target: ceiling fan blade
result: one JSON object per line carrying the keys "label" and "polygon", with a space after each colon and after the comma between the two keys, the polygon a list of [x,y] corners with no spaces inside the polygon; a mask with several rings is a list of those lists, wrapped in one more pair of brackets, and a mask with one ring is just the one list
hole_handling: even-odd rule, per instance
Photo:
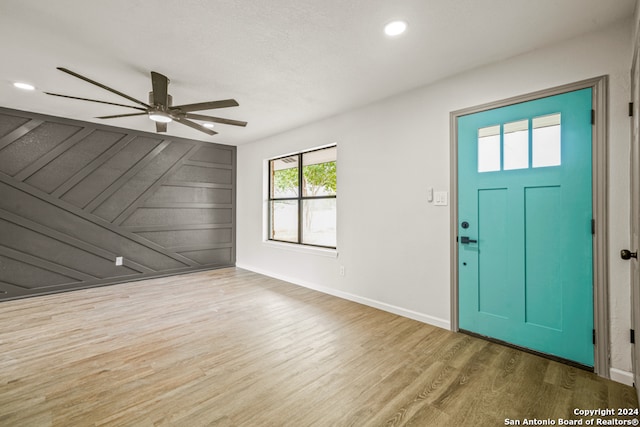
{"label": "ceiling fan blade", "polygon": [[187,112],[205,110],[238,106],[239,105],[236,100],[232,99],[226,99],[228,100],[213,101],[200,103],[190,104],[175,106],[170,107],[171,110],[179,110],[183,112]]}
{"label": "ceiling fan blade", "polygon": [[222,118],[203,115],[190,113],[186,113],[184,116],[189,119],[199,120],[203,121],[212,122],[243,127],[247,125],[247,122],[241,121]]}
{"label": "ceiling fan blade", "polygon": [[167,123],[159,122],[155,122],[156,124],[156,132],[167,132]]}
{"label": "ceiling fan blade", "polygon": [[66,95],[59,94],[48,92],[44,92],[45,94],[55,96],[73,99],[93,102],[105,104],[118,106],[130,108],[142,111],[146,111],[146,109],[140,107],[136,107],[128,105],[104,101],[85,98]]}
{"label": "ceiling fan blade", "polygon": [[168,107],[168,89],[169,79],[165,76],[157,72],[151,71],[152,84],[153,96],[153,104]]}
{"label": "ceiling fan blade", "polygon": [[176,118],[176,123],[180,123],[200,131],[210,135],[214,135],[218,133],[214,131],[201,125],[184,118]]}
{"label": "ceiling fan blade", "polygon": [[135,113],[127,114],[113,115],[96,117],[96,118],[103,119],[119,118],[124,117],[129,117],[136,116],[145,115],[148,113],[144,112],[142,113]]}
{"label": "ceiling fan blade", "polygon": [[118,95],[147,108],[151,108],[148,104],[136,99],[116,90],[81,75],[65,68],[61,67],[57,67],[57,69],[92,84]]}

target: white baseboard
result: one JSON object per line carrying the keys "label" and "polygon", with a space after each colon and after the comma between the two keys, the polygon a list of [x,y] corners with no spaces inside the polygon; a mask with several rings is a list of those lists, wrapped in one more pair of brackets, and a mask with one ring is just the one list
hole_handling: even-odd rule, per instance
{"label": "white baseboard", "polygon": [[632,372],[625,371],[615,368],[610,368],[610,379],[617,382],[630,386],[633,386],[634,382],[634,377]]}
{"label": "white baseboard", "polygon": [[399,307],[368,298],[345,292],[313,283],[304,281],[251,266],[240,263],[236,263],[236,267],[248,270],[267,276],[271,277],[320,292],[358,303],[415,320],[434,326],[449,330],[451,329],[450,321]]}

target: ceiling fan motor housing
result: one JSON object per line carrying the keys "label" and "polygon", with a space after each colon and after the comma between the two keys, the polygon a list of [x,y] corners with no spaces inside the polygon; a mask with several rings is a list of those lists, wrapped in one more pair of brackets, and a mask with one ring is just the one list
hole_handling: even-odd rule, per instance
{"label": "ceiling fan motor housing", "polygon": [[[159,107],[156,105],[154,105],[153,91],[149,92],[149,104],[155,107]],[[165,107],[169,107],[172,106],[172,97],[169,93],[167,96],[168,100],[168,105]],[[164,110],[165,109],[161,110],[164,111]],[[160,107],[162,107],[161,105]]]}

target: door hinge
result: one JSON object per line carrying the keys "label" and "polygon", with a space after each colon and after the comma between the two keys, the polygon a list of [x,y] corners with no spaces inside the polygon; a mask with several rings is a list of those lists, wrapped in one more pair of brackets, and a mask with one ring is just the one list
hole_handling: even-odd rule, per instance
{"label": "door hinge", "polygon": [[634,329],[630,329],[630,343],[635,344],[635,331]]}
{"label": "door hinge", "polygon": [[596,224],[595,219],[592,219],[591,222],[591,231],[592,235],[595,235],[596,229]]}
{"label": "door hinge", "polygon": [[593,108],[591,111],[591,124],[594,125],[595,125],[595,111]]}
{"label": "door hinge", "polygon": [[596,343],[596,331],[594,328],[592,331],[592,341],[595,346]]}
{"label": "door hinge", "polygon": [[629,117],[633,117],[634,112],[633,108],[634,104],[633,102],[629,102],[628,111],[628,115]]}

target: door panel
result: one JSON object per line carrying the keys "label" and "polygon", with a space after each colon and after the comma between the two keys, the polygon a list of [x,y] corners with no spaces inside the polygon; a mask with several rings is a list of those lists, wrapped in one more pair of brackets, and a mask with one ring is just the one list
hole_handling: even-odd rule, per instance
{"label": "door panel", "polygon": [[[478,311],[487,314],[504,318],[510,317],[509,308],[503,301],[502,296],[508,292],[506,281],[502,280],[502,272],[500,266],[508,258],[507,246],[500,243],[508,238],[504,224],[506,223],[507,193],[507,189],[486,189],[478,191],[478,229],[482,230],[482,234],[478,233],[478,237],[487,243],[482,245],[483,256],[478,258],[478,270],[479,274],[478,289]],[[493,239],[484,239],[485,234],[493,236]],[[473,251],[474,247],[469,245],[466,249]]]}
{"label": "door panel", "polygon": [[458,146],[459,328],[588,365],[593,367],[593,309],[592,200],[592,143],[591,116],[592,92],[589,88],[464,116],[458,118]]}
{"label": "door panel", "polygon": [[[558,330],[562,329],[562,287],[556,286],[555,278],[561,277],[562,267],[560,262],[562,255],[555,240],[562,232],[558,221],[548,221],[549,217],[553,218],[560,217],[558,209],[561,204],[562,190],[559,186],[525,188],[525,322]],[[538,268],[541,264],[545,268]]]}

